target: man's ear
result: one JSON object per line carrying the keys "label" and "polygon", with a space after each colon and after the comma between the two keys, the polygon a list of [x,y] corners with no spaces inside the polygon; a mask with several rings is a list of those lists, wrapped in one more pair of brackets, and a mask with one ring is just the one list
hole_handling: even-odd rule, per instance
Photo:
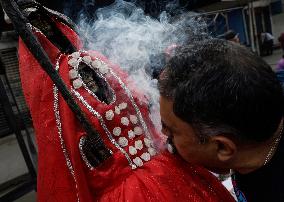
{"label": "man's ear", "polygon": [[233,158],[237,151],[237,147],[235,143],[229,138],[225,136],[220,135],[216,135],[211,137],[211,141],[216,145],[216,149],[217,157],[219,160],[223,162],[231,160]]}

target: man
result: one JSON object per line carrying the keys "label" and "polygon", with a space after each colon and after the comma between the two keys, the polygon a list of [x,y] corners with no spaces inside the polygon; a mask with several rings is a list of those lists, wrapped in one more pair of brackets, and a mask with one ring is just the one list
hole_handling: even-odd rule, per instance
{"label": "man", "polygon": [[240,43],[239,34],[238,35],[235,31],[231,30],[229,30],[223,35],[226,40],[231,41],[236,43]]}
{"label": "man", "polygon": [[283,132],[283,98],[281,86],[271,68],[259,57],[255,55],[246,48],[231,42],[216,39],[196,43],[192,46],[181,48],[169,61],[159,78],[160,102],[160,110],[163,128],[162,132],[166,134],[175,147],[180,156],[190,163],[202,165],[212,171],[219,173],[228,173],[231,168],[235,171],[234,177],[238,188],[244,193],[245,197],[237,190],[237,194],[239,201],[254,201],[284,201],[284,191],[282,183],[284,176],[284,162],[282,158],[284,154],[284,141],[281,137]]}
{"label": "man", "polygon": [[267,56],[268,55],[272,55],[273,53],[274,38],[271,34],[267,32],[263,32],[262,34],[261,32],[260,38],[261,36],[261,40],[262,46],[261,44],[262,54]]}

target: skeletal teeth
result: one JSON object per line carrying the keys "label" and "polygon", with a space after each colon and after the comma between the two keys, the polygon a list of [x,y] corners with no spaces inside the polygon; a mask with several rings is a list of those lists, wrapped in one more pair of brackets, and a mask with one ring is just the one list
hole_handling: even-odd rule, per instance
{"label": "skeletal teeth", "polygon": [[78,59],[80,57],[80,53],[79,52],[75,52],[71,54],[71,58],[72,57],[76,59]]}
{"label": "skeletal teeth", "polygon": [[101,62],[98,60],[96,60],[92,62],[91,65],[92,67],[97,69],[101,66]]}
{"label": "skeletal teeth", "polygon": [[99,71],[103,74],[106,74],[108,71],[108,66],[104,64],[103,64],[99,67]]}
{"label": "skeletal teeth", "polygon": [[84,55],[83,60],[86,64],[90,64],[92,61],[91,57],[89,56],[85,56]]}
{"label": "skeletal teeth", "polygon": [[71,58],[68,62],[69,65],[74,68],[78,66],[79,64],[78,60],[74,58]]}

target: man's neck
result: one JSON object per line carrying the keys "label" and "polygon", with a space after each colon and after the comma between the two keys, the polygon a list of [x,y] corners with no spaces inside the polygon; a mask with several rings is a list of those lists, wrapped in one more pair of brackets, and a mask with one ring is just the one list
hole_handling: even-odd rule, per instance
{"label": "man's neck", "polygon": [[242,174],[247,174],[257,170],[262,167],[271,160],[276,151],[279,144],[281,138],[282,128],[283,122],[282,124],[282,120],[281,123],[278,129],[274,135],[268,140],[264,142],[250,147],[245,149],[241,152],[239,156],[240,156],[237,162],[242,162],[238,164],[240,165],[236,165],[235,168],[236,171]]}

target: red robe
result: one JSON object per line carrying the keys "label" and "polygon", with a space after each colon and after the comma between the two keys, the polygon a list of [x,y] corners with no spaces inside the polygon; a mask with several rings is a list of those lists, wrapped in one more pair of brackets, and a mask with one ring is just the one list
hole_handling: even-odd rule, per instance
{"label": "red robe", "polygon": [[[204,168],[188,164],[178,157],[164,151],[156,155],[157,149],[153,144],[160,134],[155,130],[149,117],[147,101],[142,92],[137,92],[134,85],[127,79],[127,74],[100,54],[93,51],[76,53],[71,56],[62,54],[42,33],[35,30],[36,35],[65,83],[72,93],[77,102],[101,136],[107,148],[111,150],[112,155],[99,166],[93,167],[86,157],[82,146],[86,135],[80,124],[48,76],[42,69],[38,63],[20,39],[19,46],[19,54],[21,81],[27,103],[30,109],[36,134],[38,149],[38,171],[37,200],[41,202],[61,202],[122,201],[137,202],[148,201],[165,201],[169,202],[186,201],[214,202],[221,201],[227,202],[234,201],[229,193],[215,177]],[[109,104],[100,101],[80,80],[80,75],[76,75],[78,68],[76,62],[85,63],[106,81],[112,91],[113,101]],[[80,51],[81,45],[80,40],[73,30],[60,22],[56,22],[58,27]]]}

